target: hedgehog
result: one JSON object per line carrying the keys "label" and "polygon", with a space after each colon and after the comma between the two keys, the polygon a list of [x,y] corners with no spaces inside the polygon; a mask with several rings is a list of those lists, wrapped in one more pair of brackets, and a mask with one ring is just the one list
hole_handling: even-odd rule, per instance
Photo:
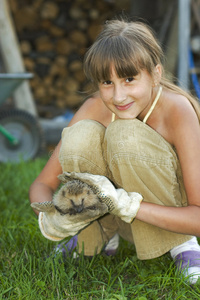
{"label": "hedgehog", "polygon": [[105,215],[108,211],[108,206],[104,203],[102,203],[100,199],[92,187],[85,183],[77,179],[70,180],[66,178],[64,174],[60,174],[58,177],[64,184],[59,190],[59,191],[55,193],[53,197],[53,201],[46,202],[40,203],[35,202],[30,205],[34,208],[39,211],[50,212],[57,211],[61,216],[65,216],[70,219],[74,221],[81,221],[100,216]]}

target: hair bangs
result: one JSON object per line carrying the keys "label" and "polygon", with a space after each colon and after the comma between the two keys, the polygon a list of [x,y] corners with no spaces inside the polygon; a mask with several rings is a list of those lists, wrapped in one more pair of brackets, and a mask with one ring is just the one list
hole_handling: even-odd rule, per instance
{"label": "hair bangs", "polygon": [[117,40],[116,46],[115,49],[115,53],[111,52],[113,66],[118,77],[121,78],[130,77],[138,75],[144,67],[143,56],[141,52],[131,44],[129,40],[121,36],[119,36]]}
{"label": "hair bangs", "polygon": [[87,77],[97,86],[99,82],[110,79],[113,67],[118,77],[121,78],[135,76],[140,73],[141,69],[143,69],[145,65],[144,58],[142,51],[138,51],[138,48],[133,46],[130,41],[122,36],[115,36],[99,41],[90,48],[85,58],[84,65],[84,70]]}

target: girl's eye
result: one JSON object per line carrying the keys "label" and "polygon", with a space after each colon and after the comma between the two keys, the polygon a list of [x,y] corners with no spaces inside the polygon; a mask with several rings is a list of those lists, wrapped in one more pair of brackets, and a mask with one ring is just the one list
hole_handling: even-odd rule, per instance
{"label": "girl's eye", "polygon": [[133,81],[135,79],[133,77],[129,77],[127,78],[126,79],[127,84],[128,83]]}
{"label": "girl's eye", "polygon": [[112,81],[108,80],[104,81],[101,83],[104,85],[108,85],[112,84]]}

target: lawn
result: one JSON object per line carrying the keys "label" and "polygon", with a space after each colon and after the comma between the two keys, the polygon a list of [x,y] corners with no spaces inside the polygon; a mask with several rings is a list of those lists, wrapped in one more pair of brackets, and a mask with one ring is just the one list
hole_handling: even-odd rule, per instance
{"label": "lawn", "polygon": [[56,243],[49,241],[42,236],[38,227],[37,219],[29,205],[28,194],[28,190],[31,183],[40,171],[46,162],[46,158],[39,158],[34,161],[26,162],[22,162],[18,164],[0,164],[0,179],[1,183],[0,192],[0,220],[1,224],[0,233],[0,299],[25,299],[29,300],[52,299],[63,299],[76,300],[87,299],[91,300],[96,299],[119,300],[138,299],[136,300],[167,299],[200,299],[200,282],[193,286],[191,286],[180,277],[175,268],[168,254],[158,259],[146,261],[139,261],[136,256],[134,246],[124,241],[120,240],[120,247],[115,257],[107,257],[100,255],[96,256],[91,259],[80,256],[78,260],[70,257],[63,260],[60,254],[54,258],[53,251]]}

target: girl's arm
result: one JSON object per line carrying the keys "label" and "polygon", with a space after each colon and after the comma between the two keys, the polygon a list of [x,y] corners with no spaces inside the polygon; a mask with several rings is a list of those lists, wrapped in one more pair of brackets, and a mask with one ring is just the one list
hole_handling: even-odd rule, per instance
{"label": "girl's arm", "polygon": [[180,96],[181,98],[177,99],[176,105],[171,105],[171,109],[169,109],[166,124],[169,134],[169,141],[175,146],[181,165],[186,192],[188,199],[188,207],[169,207],[143,202],[137,215],[137,219],[164,229],[178,233],[195,235],[200,237],[200,127],[198,119],[191,105],[188,100]]}
{"label": "girl's arm", "polygon": [[191,235],[195,236],[200,237],[200,206],[193,206],[189,205],[188,207],[168,207],[154,204],[145,202],[142,202],[139,210],[136,216],[136,220],[137,219],[144,222],[172,232]]}
{"label": "girl's arm", "polygon": [[[30,187],[29,194],[30,202],[40,202],[51,201],[53,193],[55,192],[60,183],[57,176],[62,173],[62,169],[58,157],[61,144],[61,140],[55,149],[54,152],[43,169],[39,175],[35,180]],[[111,113],[106,107],[98,96],[87,99],[74,116],[68,126],[71,126],[77,122],[84,119],[92,119],[97,121],[101,123],[105,126],[107,126],[111,120]]]}

